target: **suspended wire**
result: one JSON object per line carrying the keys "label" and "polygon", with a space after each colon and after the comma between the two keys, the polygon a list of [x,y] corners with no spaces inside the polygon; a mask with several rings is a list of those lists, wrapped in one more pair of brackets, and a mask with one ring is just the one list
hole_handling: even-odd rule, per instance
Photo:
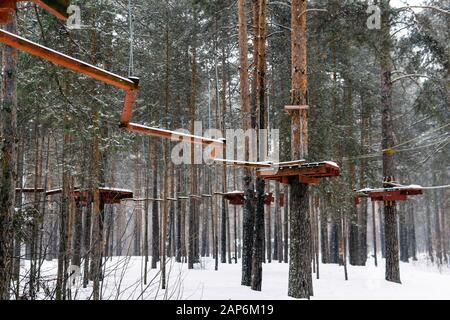
{"label": "suspended wire", "polygon": [[445,189],[450,189],[450,185],[444,185],[442,186],[436,186],[426,187],[422,187],[422,189],[427,190]]}
{"label": "suspended wire", "polygon": [[[413,151],[422,149],[430,147],[439,144],[445,143],[450,141],[450,137],[445,139],[437,141],[436,141],[432,143],[420,146],[397,150],[394,149],[396,148],[390,148],[393,149],[395,153],[399,153]],[[345,161],[348,161],[364,159],[368,159],[382,157],[384,152],[388,150],[384,150],[377,153],[370,154],[357,156],[353,157],[345,157],[341,160]],[[405,143],[407,142],[400,144],[399,146],[407,144]],[[449,124],[445,126],[450,126],[450,124]]]}
{"label": "suspended wire", "polygon": [[133,15],[133,11],[132,0],[128,0],[128,8],[129,24],[130,42],[129,63],[129,77],[132,77],[134,74],[134,32]]}
{"label": "suspended wire", "polygon": [[361,193],[376,192],[390,191],[399,190],[417,189],[426,190],[449,189],[450,189],[450,185],[434,186],[425,187],[412,185],[408,186],[398,185],[398,186],[386,188],[380,188],[372,189],[368,188],[357,191]]}
{"label": "suspended wire", "polygon": [[403,146],[419,139],[420,139],[429,134],[440,130],[450,126],[450,123],[448,123],[438,128],[434,129],[431,130],[410,140],[404,142],[392,147],[392,149],[395,149],[401,146]]}

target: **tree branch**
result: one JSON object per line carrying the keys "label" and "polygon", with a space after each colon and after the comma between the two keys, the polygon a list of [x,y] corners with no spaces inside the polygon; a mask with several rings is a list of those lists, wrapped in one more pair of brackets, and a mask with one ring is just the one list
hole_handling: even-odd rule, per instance
{"label": "tree branch", "polygon": [[392,84],[403,79],[408,78],[412,78],[416,77],[423,78],[428,78],[430,77],[426,75],[416,74],[408,74],[404,75],[392,80],[391,82]]}
{"label": "tree branch", "polygon": [[429,9],[437,11],[444,14],[450,15],[450,11],[448,11],[444,9],[434,6],[419,6],[415,5],[413,6],[409,6],[397,8],[396,10],[399,11],[407,10],[415,8],[424,9]]}
{"label": "tree branch", "polygon": [[304,14],[310,12],[328,12],[328,10],[326,9],[318,9],[310,8],[312,9],[308,9],[300,13],[298,17],[299,18]]}

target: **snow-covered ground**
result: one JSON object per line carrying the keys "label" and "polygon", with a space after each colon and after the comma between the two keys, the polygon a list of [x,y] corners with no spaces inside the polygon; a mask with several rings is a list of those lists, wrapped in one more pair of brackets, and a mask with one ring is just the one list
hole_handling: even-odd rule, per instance
{"label": "snow-covered ground", "polygon": [[[246,287],[240,286],[241,270],[240,264],[219,264],[219,271],[214,271],[214,261],[210,259],[205,259],[193,270],[188,270],[187,265],[169,262],[167,266],[168,278],[168,285],[167,290],[160,290],[160,271],[153,270],[148,273],[148,285],[143,285],[143,259],[138,257],[122,257],[112,259],[107,263],[106,276],[102,290],[103,300],[118,299],[124,300],[135,299],[171,299],[180,300],[184,299],[229,300],[282,300],[287,299],[288,265],[283,263],[274,262],[263,266],[263,285],[262,292],[255,292]],[[450,268],[444,267],[440,270],[436,267],[425,262],[401,263],[401,270],[402,284],[389,283],[384,280],[384,267],[383,262],[376,268],[370,260],[367,267],[356,267],[348,266],[349,281],[345,281],[343,268],[336,265],[320,265],[320,279],[314,279],[314,299],[328,300],[357,299],[450,299]],[[49,280],[54,279],[56,267],[56,261],[44,263],[43,272]],[[77,283],[72,290],[74,296],[78,299],[89,299],[90,289],[82,289]]]}

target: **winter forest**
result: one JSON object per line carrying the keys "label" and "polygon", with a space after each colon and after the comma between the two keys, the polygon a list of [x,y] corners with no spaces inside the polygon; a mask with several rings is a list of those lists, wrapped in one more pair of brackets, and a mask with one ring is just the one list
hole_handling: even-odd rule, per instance
{"label": "winter forest", "polygon": [[99,0],[0,0],[1,97],[0,101],[0,300],[147,300],[428,299],[450,299],[450,0]]}

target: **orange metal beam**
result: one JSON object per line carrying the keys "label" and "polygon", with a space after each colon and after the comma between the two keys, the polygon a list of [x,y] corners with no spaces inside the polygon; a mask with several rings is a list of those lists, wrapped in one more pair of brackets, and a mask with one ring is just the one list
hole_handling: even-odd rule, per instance
{"label": "orange metal beam", "polygon": [[80,73],[113,86],[128,91],[138,90],[139,86],[136,80],[132,80],[115,74],[87,63],[38,44],[4,30],[0,29],[0,42],[15,48],[46,60],[58,65],[62,66],[75,72]]}
{"label": "orange metal beam", "polygon": [[[44,2],[45,1],[39,0],[31,0],[43,9],[45,10],[59,19],[64,21],[67,20],[67,14],[65,11],[64,13],[49,5]],[[22,1],[30,1],[28,0],[19,0]]]}
{"label": "orange metal beam", "polygon": [[218,147],[222,147],[225,141],[213,139],[187,134],[151,127],[144,126],[138,124],[130,123],[127,125],[122,125],[125,129],[131,132],[139,133],[171,140],[173,141],[190,142],[193,144],[206,145],[215,145]]}
{"label": "orange metal beam", "polygon": [[126,93],[124,101],[123,112],[121,118],[121,126],[126,127],[131,120],[133,107],[139,91],[139,79],[134,77],[129,79],[115,74],[87,63],[33,42],[1,29],[0,30],[0,42],[33,55],[61,66],[78,73],[82,74],[120,89],[125,90]]}

